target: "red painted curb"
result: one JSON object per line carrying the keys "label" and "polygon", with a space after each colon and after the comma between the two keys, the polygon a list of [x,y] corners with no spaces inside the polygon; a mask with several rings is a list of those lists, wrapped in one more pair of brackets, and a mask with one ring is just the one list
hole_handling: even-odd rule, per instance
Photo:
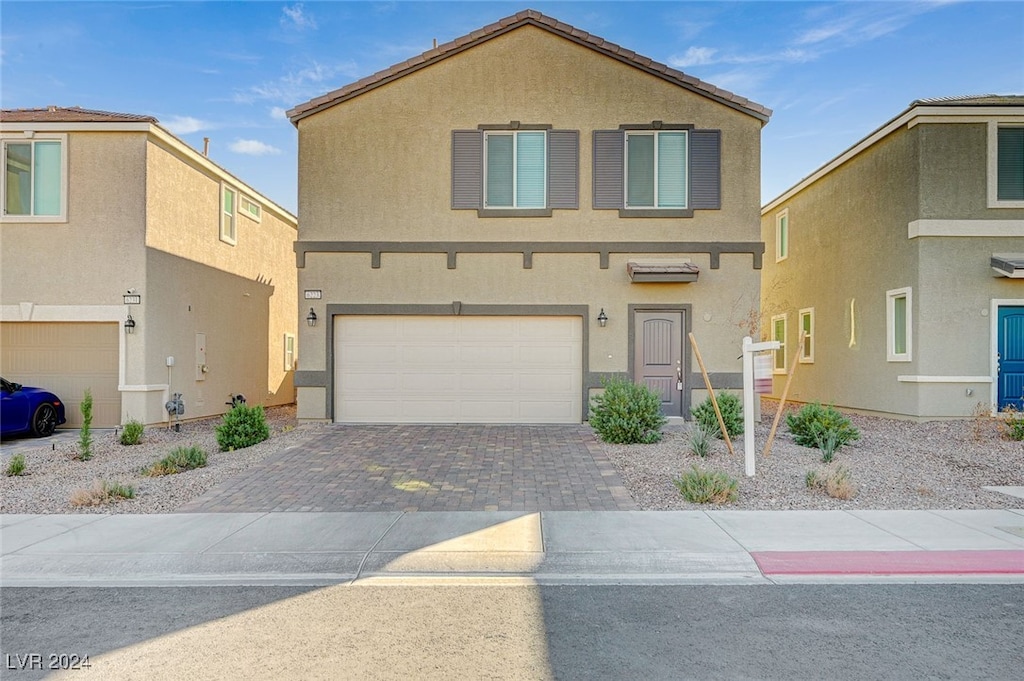
{"label": "red painted curb", "polygon": [[780,551],[750,552],[764,575],[940,575],[969,574],[1012,575],[1024,574],[1024,550],[967,550],[945,551],[916,550],[912,551]]}

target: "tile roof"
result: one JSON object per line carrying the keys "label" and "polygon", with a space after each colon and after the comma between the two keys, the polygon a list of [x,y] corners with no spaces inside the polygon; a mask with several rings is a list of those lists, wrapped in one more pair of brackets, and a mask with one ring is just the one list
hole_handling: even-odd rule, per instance
{"label": "tile roof", "polygon": [[910,106],[994,106],[1019,106],[1024,105],[1024,95],[1005,95],[986,94],[982,95],[957,96],[921,99],[913,101]]}
{"label": "tile roof", "polygon": [[0,121],[15,123],[31,123],[54,122],[66,123],[75,122],[141,122],[158,123],[157,118],[149,116],[82,109],[81,107],[60,107],[52,105],[44,108],[22,109],[8,109],[0,110]]}
{"label": "tile roof", "polygon": [[664,79],[672,83],[725,104],[766,122],[772,113],[768,108],[705,82],[658,62],[533,10],[525,10],[449,42],[355,82],[299,105],[286,112],[293,124],[304,118],[480,44],[488,40],[526,25],[535,26]]}

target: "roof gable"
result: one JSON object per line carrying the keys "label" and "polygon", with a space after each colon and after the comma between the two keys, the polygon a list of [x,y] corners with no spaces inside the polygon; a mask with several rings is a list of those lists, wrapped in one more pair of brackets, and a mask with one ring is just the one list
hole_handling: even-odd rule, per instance
{"label": "roof gable", "polygon": [[299,105],[286,112],[292,123],[297,125],[300,120],[474,47],[496,37],[528,25],[537,27],[684,88],[754,117],[766,124],[772,112],[766,107],[700,80],[622,47],[533,10],[526,10],[489,25],[355,82]]}

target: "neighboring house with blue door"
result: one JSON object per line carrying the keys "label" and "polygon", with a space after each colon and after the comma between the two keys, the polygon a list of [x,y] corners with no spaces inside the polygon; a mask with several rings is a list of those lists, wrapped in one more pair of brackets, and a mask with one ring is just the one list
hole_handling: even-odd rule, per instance
{"label": "neighboring house with blue door", "polygon": [[1024,391],[1024,96],[985,96],[916,100],[904,111],[762,208],[762,237],[767,246],[762,282],[763,335],[785,343],[775,357],[775,397],[780,393],[802,333],[807,340],[798,358],[789,398],[801,402],[818,401],[861,410],[925,418],[962,417],[1010,405],[1022,408]]}
{"label": "neighboring house with blue door", "polygon": [[299,287],[318,324],[302,328],[303,366],[295,375],[300,419],[394,422],[578,423],[586,418],[588,397],[609,376],[629,377],[658,391],[667,415],[689,417],[691,404],[703,398],[704,387],[686,333],[693,331],[717,388],[740,388],[742,324],[758,306],[762,252],[759,230],[761,130],[771,113],[764,107],[534,11],[523,11],[290,110],[299,135]]}

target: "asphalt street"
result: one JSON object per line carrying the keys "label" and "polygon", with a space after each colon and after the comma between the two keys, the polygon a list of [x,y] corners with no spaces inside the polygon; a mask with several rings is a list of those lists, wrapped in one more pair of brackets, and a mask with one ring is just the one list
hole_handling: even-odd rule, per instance
{"label": "asphalt street", "polygon": [[[371,581],[327,587],[4,588],[0,594],[3,633],[0,677],[14,681],[45,678],[92,679],[723,679],[826,679],[867,681],[873,679],[1018,679],[1024,659],[1024,584],[932,584],[700,586],[541,586],[519,578],[458,579],[428,578],[404,583]],[[51,671],[86,660],[89,667]]]}

